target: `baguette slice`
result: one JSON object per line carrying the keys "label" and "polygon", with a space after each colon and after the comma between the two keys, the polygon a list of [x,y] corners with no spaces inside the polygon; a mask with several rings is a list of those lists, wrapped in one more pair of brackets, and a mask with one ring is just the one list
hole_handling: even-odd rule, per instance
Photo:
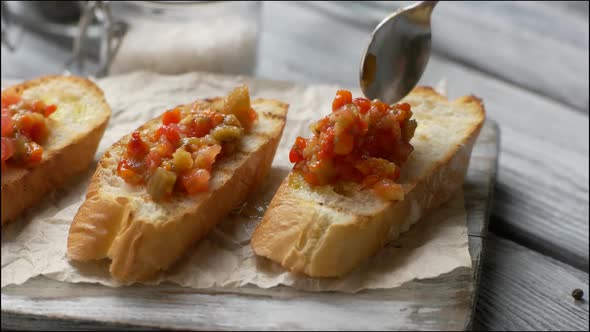
{"label": "baguette slice", "polygon": [[[167,269],[191,246],[203,237],[236,206],[247,198],[248,193],[254,189],[268,173],[284,127],[288,105],[278,101],[260,99],[252,102],[252,106],[259,115],[250,133],[240,139],[239,147],[229,157],[218,160],[213,166],[209,191],[192,196],[176,195],[169,201],[154,203],[146,192],[145,186],[129,186],[116,173],[117,164],[121,157],[130,136],[125,136],[105,152],[90,183],[85,201],[78,210],[70,229],[67,244],[67,254],[70,259],[78,261],[98,260],[107,257],[111,259],[110,272],[115,279],[127,284],[151,279],[161,270]],[[159,116],[141,126],[139,130],[158,127],[161,121]],[[201,101],[204,105],[220,102],[220,98]]]}
{"label": "baguette slice", "polygon": [[463,97],[451,102],[429,88],[417,88],[402,101],[410,103],[418,126],[411,142],[416,148],[403,166],[399,182],[403,185],[405,196],[403,201],[391,202],[383,200],[369,190],[362,190],[356,185],[337,191],[330,185],[311,188],[298,173],[291,172],[282,183],[252,237],[251,245],[255,253],[279,263],[284,267],[294,272],[301,272],[312,277],[336,277],[345,275],[389,242],[407,230],[423,216],[449,199],[463,184],[472,148],[485,119],[483,103],[475,97]]}
{"label": "baguette slice", "polygon": [[13,93],[21,95],[26,98],[35,98],[58,106],[57,111],[48,118],[49,136],[46,142],[43,146],[44,150],[41,163],[35,167],[30,169],[24,168],[8,167],[1,175],[1,224],[16,218],[24,210],[39,201],[50,191],[60,186],[73,175],[87,168],[92,161],[111,114],[111,110],[104,97],[102,90],[89,80],[70,76],[47,76],[25,82],[6,89],[2,93]]}

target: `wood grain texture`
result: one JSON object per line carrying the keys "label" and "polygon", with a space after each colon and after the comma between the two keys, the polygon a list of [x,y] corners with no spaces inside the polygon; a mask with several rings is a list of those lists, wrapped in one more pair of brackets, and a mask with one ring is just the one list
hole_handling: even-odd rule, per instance
{"label": "wood grain texture", "polygon": [[[552,4],[540,4],[536,2],[485,2],[468,1],[464,2],[440,2],[432,15],[433,49],[438,55],[479,71],[485,74],[522,87],[588,113],[588,90],[589,86],[588,71],[588,17],[579,16],[580,8],[573,10],[567,6]],[[306,4],[309,8],[313,8],[334,19],[357,27],[363,30],[370,31],[387,15],[402,7],[413,3],[411,0],[390,2],[344,3],[311,2]]]}
{"label": "wood grain texture", "polygon": [[487,120],[474,147],[464,188],[469,234],[469,247],[474,269],[462,268],[436,278],[409,282],[396,289],[365,291],[353,294],[331,292],[317,293],[297,291],[291,288],[279,287],[270,289],[248,288],[208,290],[190,289],[168,284],[155,287],[137,286],[114,289],[98,285],[61,283],[42,278],[36,278],[22,285],[4,287],[1,292],[3,329],[92,329],[115,330],[121,328],[177,329],[302,330],[316,329],[325,330],[460,330],[471,326],[481,267],[482,240],[486,233],[488,215],[491,201],[487,195],[493,186],[497,156],[497,128],[493,122]]}
{"label": "wood grain texture", "polygon": [[[452,95],[470,88],[483,98],[489,116],[498,122],[502,135],[493,214],[499,222],[491,227],[514,239],[518,239],[531,248],[560,259],[581,269],[588,270],[588,139],[588,117],[513,87],[509,87],[494,80],[478,78],[471,70],[449,63],[441,62],[441,67],[432,67],[434,76],[447,74],[449,78],[458,77],[463,79],[449,81],[449,89]],[[554,128],[556,132],[549,135],[541,132],[541,128]],[[560,114],[558,119],[550,114]]]}
{"label": "wood grain texture", "polygon": [[501,134],[496,123],[492,121],[487,120],[483,127],[481,132],[472,151],[470,163],[475,166],[469,167],[463,188],[465,196],[470,198],[465,200],[465,207],[467,212],[468,224],[468,234],[471,236],[485,238],[487,234],[489,218],[491,213],[493,198],[494,185],[497,177],[498,155],[500,147],[500,140]]}
{"label": "wood grain texture", "polygon": [[[434,54],[420,83],[433,86],[442,79],[447,79],[450,96],[455,97],[468,93],[474,93],[483,99],[489,117],[497,121],[502,131],[500,160],[494,216],[502,221],[493,227],[506,230],[503,234],[513,235],[530,247],[564,260],[568,263],[583,269],[588,270],[588,138],[589,133],[588,116],[575,109],[534,93],[529,90],[483,74],[479,71]],[[367,25],[351,23],[354,17],[359,17],[358,22],[366,15],[361,4],[332,4],[323,2],[310,4],[280,3],[268,3],[263,7],[264,27],[261,42],[261,56],[273,60],[261,62],[258,69],[260,76],[307,83],[321,81],[350,86],[357,86],[358,69],[356,65],[367,42],[370,30]],[[350,20],[344,20],[342,12],[347,5],[354,9]],[[346,42],[334,36],[346,36]]]}
{"label": "wood grain texture", "polygon": [[[255,289],[227,292],[220,291],[203,293],[196,290],[167,285],[156,287],[144,287],[138,286],[121,289],[112,289],[86,284],[68,284],[55,282],[40,278],[18,287],[8,287],[2,290],[3,315],[1,328],[45,329],[48,323],[57,329],[71,329],[85,326],[117,329],[127,326],[155,328],[201,330],[236,329],[242,330],[357,329],[397,330],[430,329],[462,330],[470,305],[464,289],[469,285],[471,276],[469,270],[436,282],[428,281],[414,282],[392,291],[374,291],[351,295],[332,293],[304,293],[285,288],[266,290]],[[445,317],[445,323],[441,322],[440,317]]]}
{"label": "wood grain texture", "polygon": [[[506,239],[490,234],[487,239],[479,291],[480,294],[475,316],[474,329],[498,331],[507,330],[570,330],[579,331],[588,330],[588,273],[578,270],[560,262],[537,253]],[[571,296],[572,289],[581,288],[585,295],[585,301],[575,301]]]}

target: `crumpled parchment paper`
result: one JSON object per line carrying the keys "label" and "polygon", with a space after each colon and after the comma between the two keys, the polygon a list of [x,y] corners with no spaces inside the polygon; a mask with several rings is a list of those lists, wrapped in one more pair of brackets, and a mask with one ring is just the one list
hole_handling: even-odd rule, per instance
{"label": "crumpled parchment paper", "polygon": [[[96,161],[113,142],[172,106],[200,98],[224,95],[240,83],[249,84],[252,97],[277,98],[290,104],[287,124],[268,179],[244,205],[237,209],[206,238],[198,243],[168,271],[150,284],[168,281],[192,288],[234,287],[253,285],[263,288],[284,285],[310,291],[328,291],[355,292],[363,289],[394,288],[414,279],[434,278],[462,267],[471,267],[463,195],[460,191],[453,199],[413,227],[398,240],[389,245],[342,279],[316,279],[290,273],[271,261],[254,255],[249,245],[249,238],[280,182],[291,168],[287,154],[296,136],[309,136],[308,125],[328,112],[337,87],[324,85],[305,86],[289,83],[201,73],[192,73],[179,76],[166,76],[145,72],[136,73],[99,80],[98,84],[104,91],[113,111],[111,120],[97,152]],[[48,195],[45,202],[27,211],[20,219],[2,227],[1,265],[1,287],[22,283],[38,275],[65,282],[92,282],[114,287],[120,286],[108,273],[108,260],[86,263],[69,262],[66,256],[66,241],[70,223],[83,200],[90,177],[96,166],[95,162],[87,172],[76,177],[66,186]],[[353,91],[353,95],[361,95],[358,91]]]}

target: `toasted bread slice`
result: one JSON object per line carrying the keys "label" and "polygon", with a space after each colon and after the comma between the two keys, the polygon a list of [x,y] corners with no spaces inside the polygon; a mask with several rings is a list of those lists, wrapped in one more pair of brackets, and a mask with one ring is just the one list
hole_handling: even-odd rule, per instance
{"label": "toasted bread slice", "polygon": [[398,182],[404,186],[405,200],[392,202],[381,199],[370,189],[363,190],[357,185],[352,185],[343,191],[328,185],[311,188],[299,173],[291,172],[282,183],[252,237],[251,245],[255,253],[279,263],[287,269],[314,277],[332,277],[343,276],[398,236],[431,210],[448,200],[454,192],[461,188],[467,169],[472,148],[486,117],[482,102],[474,97],[463,97],[451,102],[429,88],[417,88],[402,101],[411,104],[414,117],[419,123],[412,141],[415,149],[402,167],[401,176]]}
{"label": "toasted bread slice", "polygon": [[57,104],[57,111],[48,117],[49,137],[43,146],[44,150],[41,163],[33,168],[25,168],[9,167],[1,174],[1,220],[2,224],[17,217],[25,209],[40,201],[45,194],[61,185],[74,174],[87,168],[92,161],[111,114],[111,110],[104,97],[102,90],[89,80],[70,76],[47,76],[7,88],[2,94],[8,93],[21,95],[26,98],[32,98],[41,100],[49,104]]}
{"label": "toasted bread slice", "polygon": [[[275,100],[254,100],[252,106],[258,115],[258,119],[249,133],[241,138],[237,150],[231,155],[214,163],[208,191],[194,196],[174,195],[170,201],[154,202],[147,193],[145,186],[129,186],[116,173],[117,164],[121,157],[130,136],[126,136],[116,143],[104,154],[90,183],[86,198],[76,215],[70,229],[67,245],[67,254],[70,259],[81,261],[95,260],[107,257],[111,259],[110,272],[114,278],[125,283],[148,280],[156,275],[158,271],[167,269],[193,244],[207,235],[210,230],[235,207],[245,200],[247,196],[268,173],[284,127],[288,105]],[[160,116],[143,125],[139,130],[154,129],[160,125]],[[204,101],[204,105],[219,102],[218,98]]]}

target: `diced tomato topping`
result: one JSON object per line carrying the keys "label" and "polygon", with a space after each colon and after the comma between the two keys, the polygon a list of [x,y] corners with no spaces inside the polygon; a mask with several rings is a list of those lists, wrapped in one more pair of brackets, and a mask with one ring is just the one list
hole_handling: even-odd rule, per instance
{"label": "diced tomato topping", "polygon": [[34,122],[33,128],[32,128],[30,137],[36,142],[44,142],[48,135],[48,129],[45,122],[43,120],[39,119],[38,120]]}
{"label": "diced tomato topping", "polygon": [[175,150],[174,145],[170,142],[167,140],[161,140],[160,142],[156,144],[155,149],[160,156],[164,158],[168,158],[171,157]]}
{"label": "diced tomato topping", "polygon": [[1,156],[2,166],[4,169],[5,161],[7,160],[13,156],[14,154],[14,145],[12,141],[10,139],[2,137],[1,140]]}
{"label": "diced tomato topping", "polygon": [[52,114],[57,110],[57,106],[55,105],[49,105],[45,107],[44,111],[44,115],[45,117],[49,117]]}
{"label": "diced tomato topping", "polygon": [[196,152],[196,156],[194,159],[194,167],[206,169],[210,170],[212,166],[215,161],[216,157],[221,153],[221,146],[217,145],[212,145],[214,146],[209,146],[203,147]]}
{"label": "diced tomato topping", "polygon": [[48,134],[48,130],[45,121],[43,117],[37,114],[28,114],[22,116],[18,119],[16,124],[19,129],[19,132],[23,135],[29,137],[36,142],[40,142],[44,141]]}
{"label": "diced tomato topping", "polygon": [[185,132],[187,136],[191,137],[195,137],[199,138],[203,137],[209,133],[213,127],[214,127],[211,119],[207,119],[207,120],[196,121],[189,124],[185,127]]}
{"label": "diced tomato topping", "polygon": [[380,100],[377,99],[372,102],[372,106],[374,107],[381,112],[386,112],[389,108],[389,106]]}
{"label": "diced tomato topping", "polygon": [[403,200],[404,194],[403,188],[401,185],[394,182],[391,180],[385,179],[376,183],[373,188],[377,194],[387,200]]}
{"label": "diced tomato topping", "polygon": [[371,106],[371,102],[369,99],[363,98],[354,98],[352,102],[357,106],[361,114],[364,114],[368,112]]}
{"label": "diced tomato topping", "polygon": [[307,142],[304,138],[300,137],[297,137],[295,143],[290,152],[289,156],[290,162],[295,163],[304,160],[303,151],[305,149]]}
{"label": "diced tomato topping", "polygon": [[334,153],[334,131],[332,127],[330,127],[325,131],[325,135],[322,141],[320,151],[318,155],[319,159],[328,159],[332,157]]}
{"label": "diced tomato topping", "polygon": [[[378,99],[371,101],[365,98],[353,98],[349,91],[339,90],[333,102],[331,115],[325,117],[312,126],[314,136],[308,139],[298,137],[289,155],[289,160],[295,164],[294,168],[301,173],[306,181],[312,185],[330,184],[336,181],[350,181],[360,183],[363,188],[373,188],[377,194],[386,199],[393,200],[403,199],[403,190],[395,182],[400,176],[400,165],[405,163],[414,148],[408,141],[413,137],[416,124],[414,120],[410,121],[412,114],[410,104],[403,103],[390,106]],[[356,107],[348,106],[353,103]]]}
{"label": "diced tomato topping", "polygon": [[149,147],[147,143],[143,141],[139,132],[135,130],[132,135],[127,145],[127,154],[133,158],[142,158],[149,152]]}
{"label": "diced tomato topping", "polygon": [[396,119],[401,123],[405,122],[407,120],[411,117],[411,114],[410,105],[406,103],[401,103],[403,104],[399,104],[395,105],[395,109],[397,110]]}
{"label": "diced tomato topping", "polygon": [[26,136],[30,136],[34,126],[34,121],[32,116],[29,115],[25,115],[18,118],[17,123],[19,130],[20,133]]}
{"label": "diced tomato topping", "polygon": [[29,159],[27,162],[27,166],[31,167],[36,165],[41,162],[42,159],[43,149],[41,146],[34,142],[30,142],[32,143],[29,146]]}
{"label": "diced tomato topping", "polygon": [[296,138],[296,142],[295,143],[296,147],[300,150],[302,150],[306,148],[307,142],[304,138],[299,136],[299,137]]}
{"label": "diced tomato topping", "polygon": [[125,180],[125,182],[133,184],[139,184],[143,183],[143,180],[141,176],[133,170],[133,169],[129,164],[127,160],[124,159],[119,162],[117,170],[118,175]]}
{"label": "diced tomato topping", "polygon": [[302,154],[297,150],[295,146],[290,150],[289,157],[289,159],[291,163],[296,163],[300,161],[304,160],[304,158]]}
{"label": "diced tomato topping", "polygon": [[17,104],[21,101],[21,97],[19,95],[13,94],[2,94],[1,99],[1,106],[2,108],[6,108],[12,105]]}
{"label": "diced tomato topping", "polygon": [[338,90],[332,104],[332,110],[335,111],[339,109],[343,106],[352,103],[352,94],[350,91],[346,90]]}
{"label": "diced tomato topping", "polygon": [[352,134],[346,133],[338,137],[337,145],[336,143],[334,146],[334,153],[340,155],[346,155],[350,153],[351,153],[354,148],[354,137]]}
{"label": "diced tomato topping", "polygon": [[42,101],[37,101],[32,104],[32,110],[37,113],[41,113],[43,114],[45,110],[45,103]]}
{"label": "diced tomato topping", "polygon": [[3,93],[1,99],[2,106],[1,123],[2,127],[1,131],[2,137],[2,167],[5,167],[7,161],[17,166],[31,167],[40,163],[42,159],[43,149],[41,145],[47,138],[49,134],[46,117],[57,110],[57,105],[46,105],[42,100],[32,100],[22,99],[20,95]]}
{"label": "diced tomato topping", "polygon": [[162,155],[159,154],[157,150],[150,150],[145,159],[146,165],[150,173],[154,171],[161,164],[162,160]]}
{"label": "diced tomato topping", "polygon": [[1,118],[1,133],[2,137],[6,137],[11,136],[14,130],[14,120],[12,119],[12,115],[10,111],[8,110],[2,109]]}
{"label": "diced tomato topping", "polygon": [[303,174],[305,181],[312,185],[319,185],[320,183],[319,179],[318,179],[317,175],[311,172],[306,172]]}
{"label": "diced tomato topping", "polygon": [[402,110],[406,112],[410,112],[411,108],[411,105],[407,103],[400,103],[395,105],[395,108]]}
{"label": "diced tomato topping", "polygon": [[238,146],[237,141],[248,127],[252,125],[257,118],[257,113],[251,108],[247,89],[239,88],[230,94],[221,105],[216,102],[197,102],[168,110],[161,116],[161,126],[148,132],[142,137],[139,132],[134,132],[118,165],[117,172],[128,184],[145,184],[147,192],[155,200],[166,199],[172,196],[174,190],[193,194],[207,190],[213,166],[217,159],[227,156]]}
{"label": "diced tomato topping", "polygon": [[200,192],[204,192],[208,190],[208,185],[210,177],[209,171],[202,169],[194,169],[190,171],[181,175],[181,182],[184,188],[188,194],[192,195]]}
{"label": "diced tomato topping", "polygon": [[[201,112],[202,115],[205,116],[206,121],[210,127],[209,129],[211,129],[224,122],[224,118],[223,114],[220,113],[210,109],[206,109]],[[200,117],[201,121],[204,117]],[[201,122],[198,119],[197,122]]]}
{"label": "diced tomato topping", "polygon": [[176,107],[175,109],[167,111],[163,114],[162,118],[162,122],[165,126],[172,123],[176,124],[176,123],[180,122],[181,118],[180,110]]}
{"label": "diced tomato topping", "polygon": [[175,145],[180,141],[181,137],[181,131],[178,125],[174,123],[169,123],[171,124],[161,126],[156,132],[155,138],[159,141],[162,136],[163,135],[171,144]]}

